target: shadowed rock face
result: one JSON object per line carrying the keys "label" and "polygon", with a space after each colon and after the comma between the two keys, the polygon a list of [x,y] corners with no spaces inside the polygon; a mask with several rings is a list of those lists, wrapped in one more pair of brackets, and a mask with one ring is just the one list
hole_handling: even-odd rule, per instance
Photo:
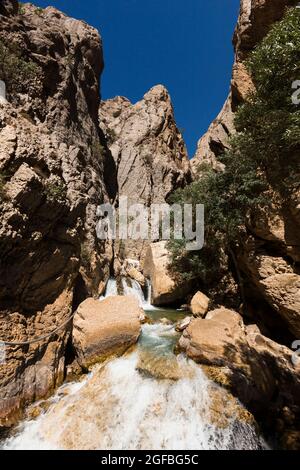
{"label": "shadowed rock face", "polygon": [[[174,190],[185,185],[190,178],[190,168],[186,148],[181,134],[176,125],[171,100],[167,90],[159,84],[145,94],[142,100],[133,105],[125,98],[119,97],[103,102],[100,108],[100,116],[101,128],[105,135],[117,169],[118,196],[128,196],[128,205],[140,203],[144,204],[148,207],[154,203],[164,203]],[[147,243],[128,243],[126,245],[126,255],[135,258],[140,258],[141,253],[145,253]]]}
{"label": "shadowed rock face", "polygon": [[[105,247],[97,242],[95,235],[97,205],[107,198],[103,178],[104,151],[100,144],[98,123],[99,89],[99,76],[103,67],[101,40],[96,30],[81,22],[67,17],[52,7],[42,10],[30,5],[23,5],[20,13],[16,15],[16,2],[1,2],[0,31],[0,42],[10,49],[12,43],[20,52],[20,59],[30,63],[34,74],[29,84],[17,83],[19,78],[12,75],[12,81],[8,83],[8,105],[0,105],[0,170],[2,178],[0,209],[1,220],[0,237],[0,338],[10,341],[24,341],[50,332],[66,320],[72,310],[72,303],[78,303],[82,296],[98,294],[109,271],[110,254]],[[0,366],[0,417],[5,425],[10,423],[5,418],[14,417],[23,404],[47,395],[63,379],[65,349],[69,334],[64,329],[48,340],[31,346],[7,348],[7,363]]]}

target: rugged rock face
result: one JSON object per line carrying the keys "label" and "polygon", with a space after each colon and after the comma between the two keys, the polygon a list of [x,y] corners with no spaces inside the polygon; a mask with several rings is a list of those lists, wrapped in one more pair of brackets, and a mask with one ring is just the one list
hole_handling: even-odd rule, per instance
{"label": "rugged rock face", "polygon": [[212,123],[207,132],[199,141],[196,153],[192,162],[192,167],[195,174],[200,163],[208,163],[218,170],[222,168],[218,160],[218,156],[228,147],[228,138],[234,131],[233,119],[236,108],[253,88],[253,83],[243,63],[249,53],[264,37],[273,23],[281,19],[287,6],[294,6],[297,2],[293,0],[241,0],[240,13],[233,40],[235,49],[235,59],[230,87],[230,92],[222,110],[214,122]]}
{"label": "rugged rock face", "polygon": [[[66,321],[72,310],[87,295],[98,295],[109,270],[110,251],[96,241],[95,232],[97,205],[107,198],[103,180],[104,151],[100,141],[98,124],[99,78],[103,65],[101,40],[96,30],[83,23],[67,17],[52,7],[42,10],[26,3],[17,11],[17,2],[1,1],[0,41],[15,67],[6,62],[4,71],[8,93],[8,105],[0,105],[0,135],[1,211],[0,248],[1,252],[0,273],[0,340],[23,342],[47,334]],[[23,404],[47,395],[62,381],[64,372],[64,355],[70,328],[65,327],[46,340],[30,345],[6,347],[6,363],[0,366],[0,419],[7,425]]]}
{"label": "rugged rock face", "polygon": [[245,326],[242,317],[236,312],[221,308],[208,313],[205,320],[199,319],[192,320],[180,339],[180,346],[190,358],[205,366],[206,373],[214,380],[232,391],[254,413],[266,416],[274,414],[278,417],[285,413],[287,407],[294,418],[293,424],[296,425],[300,409],[300,361],[293,355],[293,351],[284,346],[278,344],[262,335],[256,325]]}
{"label": "rugged rock face", "polygon": [[152,294],[151,303],[154,305],[167,305],[183,299],[190,289],[190,285],[181,281],[177,281],[170,273],[168,268],[170,263],[169,253],[166,247],[166,242],[163,241],[150,244],[147,250],[143,264],[143,270],[144,274],[151,282],[152,287],[151,296]]}
{"label": "rugged rock face", "polygon": [[[154,87],[137,103],[133,105],[125,98],[119,97],[103,102],[100,109],[100,117],[101,127],[109,143],[109,147],[116,165],[119,197],[127,196],[129,205],[140,203],[144,204],[148,207],[152,204],[165,202],[168,197],[175,189],[184,185],[190,179],[190,168],[186,148],[181,134],[176,125],[171,100],[167,91],[163,86],[159,85]],[[131,243],[129,241],[125,243],[125,256],[139,260],[141,253],[145,253],[148,243]]]}
{"label": "rugged rock face", "polygon": [[120,354],[137,342],[141,331],[141,325],[140,321],[143,317],[144,313],[140,307],[138,302],[134,297],[114,296],[100,301],[91,298],[87,299],[80,305],[74,318],[73,331],[73,344],[76,350],[81,365],[86,367],[96,362],[100,359],[104,359],[113,354]]}
{"label": "rugged rock face", "polygon": [[[238,263],[245,280],[250,298],[254,294],[257,298],[258,303],[266,302],[283,320],[282,325],[290,331],[294,337],[298,338],[300,329],[299,304],[299,252],[300,234],[299,213],[300,201],[299,190],[295,190],[293,194],[287,199],[277,194],[270,188],[271,195],[275,202],[272,207],[250,214],[247,223],[243,245],[237,255]],[[221,170],[222,166],[218,161],[218,156],[228,148],[228,138],[234,131],[234,113],[238,105],[242,103],[254,86],[244,64],[245,59],[257,43],[262,40],[274,22],[281,19],[287,7],[295,5],[296,1],[282,0],[276,2],[269,0],[242,0],[238,23],[234,34],[235,60],[231,83],[230,94],[218,118],[213,122],[208,131],[199,142],[196,155],[192,162],[192,166],[195,174],[199,164],[205,162],[211,165],[217,170]]]}

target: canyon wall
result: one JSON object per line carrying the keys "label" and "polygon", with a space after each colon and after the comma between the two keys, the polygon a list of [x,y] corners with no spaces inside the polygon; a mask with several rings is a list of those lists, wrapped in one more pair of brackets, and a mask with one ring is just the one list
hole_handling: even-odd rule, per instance
{"label": "canyon wall", "polygon": [[[265,326],[286,329],[297,339],[300,333],[300,280],[299,271],[300,249],[300,192],[296,188],[289,198],[285,199],[279,194],[276,198],[277,202],[271,207],[249,215],[243,243],[241,249],[237,255],[239,266],[243,274],[248,295],[253,301],[256,314],[256,320],[261,320]],[[218,171],[222,171],[223,166],[217,158],[229,147],[229,137],[235,132],[234,125],[234,114],[238,106],[243,103],[249,93],[255,89],[244,63],[248,55],[267,33],[274,22],[281,19],[287,7],[295,5],[296,1],[284,0],[277,1],[267,0],[242,0],[237,26],[234,35],[235,59],[230,87],[230,93],[220,114],[211,125],[205,135],[199,141],[197,151],[192,163],[195,179],[200,164],[207,163],[211,165]]]}
{"label": "canyon wall", "polygon": [[[108,277],[111,258],[111,247],[99,242],[96,237],[96,207],[101,203],[109,200],[103,179],[106,150],[98,128],[99,78],[103,68],[102,45],[98,32],[84,23],[67,17],[52,7],[43,10],[29,4],[22,5],[8,0],[0,4],[0,34],[1,74],[7,88],[7,104],[0,105],[0,174],[1,178],[0,279],[0,338],[10,342],[22,342],[46,335],[67,321],[74,308],[88,295],[97,295],[101,293]],[[65,353],[71,327],[70,323],[46,340],[29,345],[6,347],[6,362],[0,366],[0,418],[6,425],[26,403],[49,394],[64,378]]]}

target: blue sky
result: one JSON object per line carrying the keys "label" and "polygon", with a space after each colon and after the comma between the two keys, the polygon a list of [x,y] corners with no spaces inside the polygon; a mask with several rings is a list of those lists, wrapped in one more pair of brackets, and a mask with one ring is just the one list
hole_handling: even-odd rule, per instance
{"label": "blue sky", "polygon": [[119,95],[125,96],[133,102],[138,101],[153,86],[160,83],[166,86],[172,97],[177,123],[183,132],[190,156],[194,154],[197,141],[206,130],[221,108],[228,93],[233,59],[232,37],[239,10],[239,0],[33,0],[34,4],[43,7],[52,5],[73,17],[84,20],[98,29],[102,36],[104,45],[105,69],[102,79],[102,98],[106,99]]}

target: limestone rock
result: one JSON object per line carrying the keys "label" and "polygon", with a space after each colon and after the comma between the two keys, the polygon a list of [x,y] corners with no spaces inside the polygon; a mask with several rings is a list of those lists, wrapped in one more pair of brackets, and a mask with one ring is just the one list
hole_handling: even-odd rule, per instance
{"label": "limestone rock", "polygon": [[222,110],[219,115],[209,128],[207,132],[199,141],[196,153],[192,161],[192,166],[194,174],[200,163],[208,163],[217,170],[222,170],[222,166],[218,161],[218,157],[228,146],[228,138],[234,131],[233,121],[234,117],[234,113],[238,104],[244,100],[249,92],[253,91],[253,83],[244,65],[244,61],[249,53],[264,37],[273,23],[281,19],[285,11],[286,7],[295,5],[296,1],[292,0],[279,0],[275,2],[272,0],[241,0],[240,12],[236,29],[234,34],[235,62],[233,67],[232,78],[229,95]]}
{"label": "limestone rock", "polygon": [[195,155],[191,162],[194,178],[199,178],[199,170],[201,176],[201,164],[207,164],[216,170],[221,172],[225,166],[218,161],[218,156],[224,152],[229,147],[228,140],[229,136],[234,132],[234,126],[233,122],[234,114],[232,107],[232,99],[230,95],[227,99],[221,111],[215,120],[213,121],[208,130],[199,141]]}
{"label": "limestone rock", "polygon": [[143,267],[144,275],[151,281],[152,289],[152,298],[151,303],[156,306],[170,304],[183,299],[184,295],[188,293],[190,286],[185,281],[178,282],[169,271],[168,267],[170,263],[169,253],[166,247],[166,242],[162,241],[163,242],[151,243],[146,253]]}
{"label": "limestone rock", "polygon": [[[19,341],[31,340],[46,334],[65,322],[75,306],[86,296],[99,294],[101,284],[108,276],[111,256],[110,247],[96,239],[95,228],[97,223],[96,206],[108,198],[104,182],[104,154],[99,154],[100,145],[98,124],[99,90],[99,77],[103,67],[102,46],[98,32],[87,24],[68,17],[51,6],[39,12],[33,4],[23,4],[21,13],[17,14],[18,1],[1,1],[0,40],[19,47],[35,74],[24,83],[16,77],[7,86],[7,105],[0,107],[0,171],[6,183],[1,193],[0,206],[1,225],[0,236],[0,340]],[[12,422],[24,405],[35,399],[40,399],[52,392],[63,380],[65,348],[70,334],[70,325],[66,325],[55,335],[40,343],[35,343],[27,347],[7,347],[5,364],[0,366],[0,420],[4,423]]]}
{"label": "limestone rock", "polygon": [[[158,84],[145,94],[142,100],[135,104],[130,103],[126,98],[118,97],[102,102],[100,109],[101,128],[108,141],[110,150],[114,160],[116,168],[119,197],[127,196],[129,205],[141,203],[148,207],[154,203],[164,203],[170,194],[176,189],[185,185],[190,178],[190,167],[186,148],[181,134],[176,125],[170,96],[164,86]],[[131,258],[138,259],[144,254],[149,244],[137,241],[127,241],[123,244],[125,249],[125,255]]]}
{"label": "limestone rock", "polygon": [[100,301],[91,298],[87,299],[80,305],[74,318],[73,333],[73,343],[81,364],[85,366],[88,366],[113,354],[120,354],[137,342],[141,331],[141,325],[140,321],[143,316],[143,311],[139,306],[138,302],[134,297],[113,296]]}
{"label": "limestone rock", "polygon": [[257,326],[245,326],[241,316],[235,312],[221,308],[208,314],[205,320],[201,319],[194,319],[183,333],[179,344],[181,348],[187,355],[198,363],[208,366],[207,372],[210,377],[233,392],[241,401],[249,407],[252,412],[265,412],[264,408],[277,413],[280,408],[284,404],[291,406],[300,411],[300,401],[299,397],[300,385],[300,364],[294,366],[293,351],[284,346],[278,344],[261,334]]}
{"label": "limestone rock", "polygon": [[210,299],[204,294],[202,292],[198,291],[194,296],[191,301],[191,312],[193,313],[194,317],[204,317],[208,311]]}
{"label": "limestone rock", "polygon": [[192,317],[188,317],[190,316],[186,317],[182,320],[177,323],[175,328],[177,332],[183,332],[189,325],[192,319]]}

